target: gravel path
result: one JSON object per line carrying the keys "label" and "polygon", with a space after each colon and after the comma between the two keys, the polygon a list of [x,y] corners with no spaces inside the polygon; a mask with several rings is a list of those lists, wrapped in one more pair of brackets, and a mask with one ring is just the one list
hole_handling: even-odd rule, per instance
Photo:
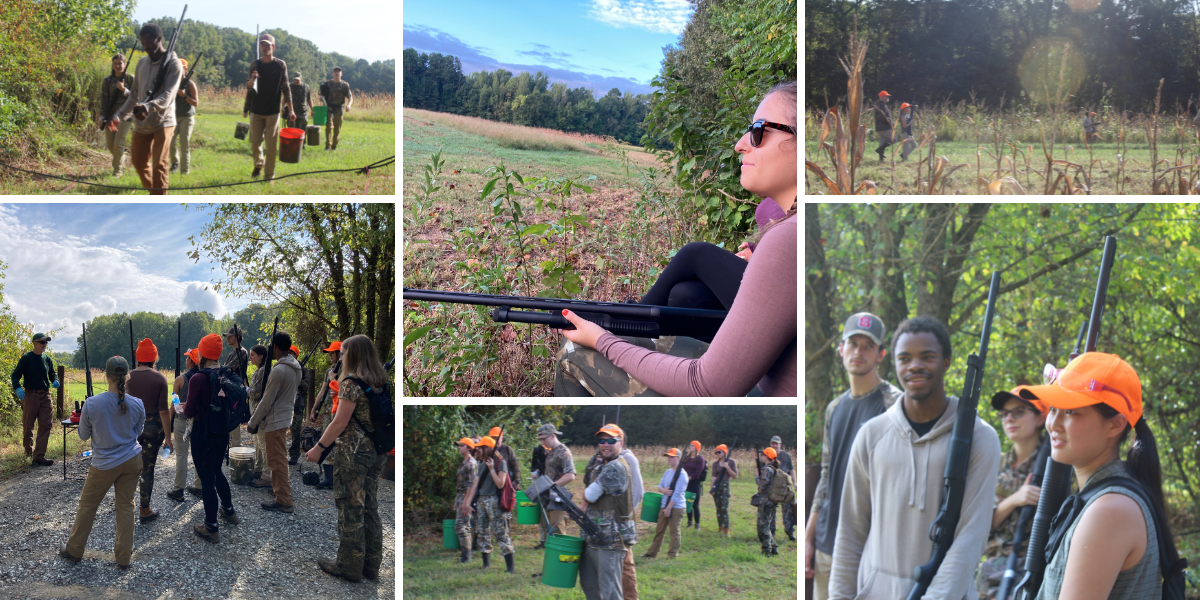
{"label": "gravel path", "polygon": [[[383,525],[384,556],[379,580],[354,584],[322,573],[314,560],[318,557],[337,558],[337,516],[332,491],[303,485],[294,465],[290,470],[295,510],[292,515],[263,511],[258,504],[272,499],[271,490],[232,485],[233,502],[243,520],[238,526],[221,522],[220,543],[213,545],[192,534],[192,523],[203,522],[203,503],[188,493],[181,504],[166,497],[174,476],[174,456],[157,464],[152,507],[162,514],[155,522],[135,525],[132,568],[122,573],[115,565],[112,549],[115,528],[112,489],[101,504],[82,562],[74,564],[58,556],[73,524],[83,481],[64,481],[60,454],[54,464],[0,483],[0,598],[140,600],[145,599],[250,599],[305,598],[390,599],[395,598],[395,482],[381,480],[379,510]],[[73,457],[68,460],[68,476],[84,477],[90,460]]]}

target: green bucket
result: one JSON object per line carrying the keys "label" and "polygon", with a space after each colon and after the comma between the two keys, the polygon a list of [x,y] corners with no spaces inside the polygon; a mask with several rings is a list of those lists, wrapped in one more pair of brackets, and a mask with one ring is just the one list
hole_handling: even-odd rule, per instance
{"label": "green bucket", "polygon": [[641,519],[646,522],[657,523],[658,515],[661,510],[662,494],[651,492],[646,492],[643,497],[642,506]]}
{"label": "green bucket", "polygon": [[313,125],[325,125],[327,120],[327,106],[315,106],[313,109]]}
{"label": "green bucket", "polygon": [[579,570],[579,563],[582,557],[584,545],[584,540],[578,537],[553,534],[546,540],[543,564],[542,583],[554,587],[569,589],[575,587]]}
{"label": "green bucket", "polygon": [[697,494],[691,492],[685,492],[686,506],[686,513],[692,513],[694,501]]}
{"label": "green bucket", "polygon": [[538,503],[530,500],[523,491],[516,491],[517,520],[517,524],[524,525],[536,525],[540,523]]}
{"label": "green bucket", "polygon": [[456,519],[447,519],[443,521],[443,545],[445,549],[459,549],[460,547],[459,539],[455,530]]}

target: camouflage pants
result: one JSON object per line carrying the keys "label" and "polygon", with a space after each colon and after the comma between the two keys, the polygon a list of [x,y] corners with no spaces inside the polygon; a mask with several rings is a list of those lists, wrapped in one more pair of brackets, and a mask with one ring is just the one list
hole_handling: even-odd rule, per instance
{"label": "camouflage pants", "polygon": [[509,533],[508,522],[499,506],[498,496],[493,495],[479,497],[475,527],[479,535],[478,544],[479,551],[486,554],[492,552],[492,538],[494,537],[502,555],[511,555],[515,551]]}
{"label": "camouflage pants", "polygon": [[726,529],[730,527],[728,510],[730,495],[729,482],[727,480],[716,483],[713,495],[716,510],[716,516],[719,528]]}
{"label": "camouflage pants", "polygon": [[156,414],[155,418],[147,418],[142,434],[136,439],[141,446],[142,467],[139,492],[140,508],[149,507],[154,483],[154,470],[159,451],[165,439],[164,427]]}
{"label": "camouflage pants", "polygon": [[782,505],[782,517],[785,533],[790,537],[794,537],[796,520],[796,505],[789,503]]}
{"label": "camouflage pants", "polygon": [[455,523],[455,531],[458,537],[461,548],[469,550],[473,548],[472,521],[471,515],[465,515],[460,511],[464,498],[464,493],[461,492],[457,494],[454,504],[456,518]]}
{"label": "camouflage pants", "polygon": [[384,459],[367,446],[366,452],[341,451],[344,446],[339,444],[331,454],[334,461],[333,488],[338,517],[339,548],[337,558],[338,572],[360,577],[363,571],[378,572],[382,559],[382,525],[378,509],[378,484]]}
{"label": "camouflage pants", "polygon": [[765,501],[758,507],[757,524],[757,533],[763,551],[771,553],[777,552],[777,545],[774,539],[774,527],[776,508],[776,504]]}
{"label": "camouflage pants", "polygon": [[[596,350],[567,342],[562,345],[556,357],[554,396],[593,397],[662,397],[662,395],[626,373]],[[693,338],[668,336],[654,339],[621,336],[621,339],[650,350],[682,358],[700,358],[710,345]]]}

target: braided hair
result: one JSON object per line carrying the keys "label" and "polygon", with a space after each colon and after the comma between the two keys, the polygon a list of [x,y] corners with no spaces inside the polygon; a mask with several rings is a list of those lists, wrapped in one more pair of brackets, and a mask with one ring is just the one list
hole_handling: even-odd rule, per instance
{"label": "braided hair", "polygon": [[118,406],[119,404],[121,414],[127,414],[128,408],[125,400],[126,392],[125,388],[126,384],[125,377],[123,376],[117,379],[116,382],[118,401]]}

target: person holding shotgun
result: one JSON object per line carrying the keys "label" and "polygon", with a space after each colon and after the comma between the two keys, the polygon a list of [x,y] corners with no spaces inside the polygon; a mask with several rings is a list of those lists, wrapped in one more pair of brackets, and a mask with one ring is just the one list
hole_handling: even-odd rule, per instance
{"label": "person holding shotgun", "polygon": [[124,54],[117,53],[112,56],[110,74],[102,81],[100,101],[100,129],[104,131],[106,149],[112,156],[113,177],[120,177],[123,170],[125,149],[131,122],[127,119],[120,121],[115,131],[109,130],[107,124],[111,117],[130,94],[134,86],[134,76],[127,72],[127,59]]}
{"label": "person holding shotgun", "polygon": [[719,535],[730,536],[729,527],[730,526],[728,508],[730,497],[729,481],[738,478],[737,461],[729,457],[729,449],[724,443],[715,448],[716,459],[713,464],[712,471],[713,482],[711,486],[710,493],[714,499]]}
{"label": "person holding shotgun", "polygon": [[[630,464],[623,454],[625,438],[623,430],[615,424],[605,424],[596,434],[602,466],[588,475],[583,499],[578,507],[599,530],[600,537],[585,536],[586,545],[579,571],[579,582],[587,600],[620,600],[636,596],[636,579],[632,580],[633,590],[628,589],[630,583],[624,560],[632,567],[630,556],[632,546],[637,543],[637,531],[634,513],[636,505],[634,471],[638,468]],[[678,532],[679,518],[675,518],[676,536]]]}
{"label": "person holding shotgun", "polygon": [[290,353],[291,337],[287,332],[277,332],[272,336],[268,355],[275,361],[273,366],[269,360],[264,367],[264,387],[258,404],[247,424],[247,430],[254,436],[262,428],[266,449],[266,459],[272,475],[270,483],[275,496],[274,501],[261,503],[262,510],[293,513],[293,499],[287,462],[286,436],[292,420],[295,394],[301,379],[301,369],[298,362]]}
{"label": "person holding shotgun", "polygon": [[687,522],[686,527],[692,527],[694,522],[695,529],[699,531],[700,515],[700,503],[702,496],[702,483],[706,480],[708,468],[707,462],[701,452],[702,447],[700,441],[694,440],[689,443],[686,452],[686,457],[681,464],[688,477],[688,483],[686,491],[695,494],[691,509],[687,513]]}
{"label": "person holding shotgun", "polygon": [[[951,337],[945,325],[933,316],[919,315],[901,323],[894,334],[892,351],[897,377],[904,389],[904,396],[884,413],[864,423],[852,442],[843,489],[829,584],[830,600],[907,598],[915,585],[914,570],[933,553],[930,528],[938,514],[959,398],[945,393],[945,375],[952,361]],[[991,524],[993,499],[1000,459],[1000,443],[994,428],[974,417],[961,514],[950,547],[923,597],[949,599],[974,598],[973,577]]]}
{"label": "person holding shotgun", "polygon": [[165,444],[167,448],[172,448],[172,414],[168,391],[169,385],[165,376],[155,369],[159,355],[158,350],[150,338],[145,338],[138,343],[136,353],[137,367],[128,374],[127,386],[131,398],[138,398],[143,402],[145,416],[143,430],[137,439],[142,449],[142,469],[139,492],[140,522],[144,524],[157,519],[160,513],[150,508],[154,483],[154,472],[160,448]]}
{"label": "person holding shotgun", "polygon": [[194,129],[196,110],[198,106],[198,89],[188,70],[189,63],[186,59],[180,58],[181,67],[188,75],[180,86],[175,104],[176,128],[171,140],[169,153],[171,165],[170,172],[178,171],[182,174],[188,174],[190,167],[190,142],[192,133]]}
{"label": "person holding shotgun", "polygon": [[768,447],[758,451],[756,458],[756,478],[757,492],[754,498],[758,500],[756,528],[763,555],[768,557],[778,555],[778,546],[774,539],[774,530],[776,510],[776,502],[772,501],[769,494],[772,484],[780,469],[777,453],[774,448]]}
{"label": "person holding shotgun", "polygon": [[[542,446],[548,448],[543,465],[543,474],[550,478],[556,485],[565,486],[576,478],[576,470],[570,449],[559,441],[557,436],[562,434],[553,424],[547,423],[537,429],[536,435]],[[550,535],[563,533],[559,525],[566,517],[566,511],[552,502],[549,492],[544,492],[539,499],[542,509],[542,518],[539,524],[541,531],[538,544],[533,549],[543,549],[546,540]]]}
{"label": "person holding shotgun", "polygon": [[[632,510],[636,513],[644,495],[644,486],[640,468],[640,461],[628,447],[630,441],[627,435],[617,425],[613,424],[620,432],[620,449],[617,455],[627,465],[631,479],[632,503]],[[637,575],[633,546],[637,540],[626,545],[625,555],[622,564],[621,587],[624,600],[638,600]],[[585,486],[589,485],[598,478],[606,463],[604,451],[606,445],[600,445],[596,453],[585,468],[584,479]]]}
{"label": "person holding shotgun", "polygon": [[[341,341],[334,341],[324,351],[328,353],[331,365],[325,375],[323,387],[318,393],[315,404],[308,416],[309,422],[315,427],[319,427],[323,430],[328,428],[338,403],[337,382],[340,375],[341,366]],[[316,487],[320,489],[332,489],[333,464],[332,457],[327,457],[322,464],[323,477]],[[316,421],[319,415],[320,422]]]}
{"label": "person holding shotgun", "polygon": [[656,525],[655,537],[643,558],[656,558],[666,533],[670,530],[670,541],[668,551],[668,558],[677,558],[681,544],[681,524],[686,508],[685,494],[689,479],[687,474],[680,465],[681,453],[678,448],[671,448],[663,455],[667,457],[669,468],[664,472],[657,489],[662,496],[661,505]]}
{"label": "person holding shotgun", "polygon": [[[174,44],[179,28],[173,36],[170,49],[162,46],[163,30],[155,23],[146,23],[139,32],[139,38],[147,53],[137,64],[132,92],[107,125],[109,132],[119,132],[119,123],[132,114],[134,130],[131,147],[131,161],[141,180],[144,188],[169,188],[168,147],[177,123],[174,106],[183,72],[182,65],[174,53]],[[151,192],[152,195],[166,195],[164,190]]]}
{"label": "person holding shotgun", "polygon": [[474,536],[472,532],[472,527],[469,503],[465,501],[467,495],[476,484],[478,465],[472,453],[476,446],[475,442],[469,438],[463,437],[456,444],[457,451],[463,460],[456,474],[456,496],[453,507],[456,515],[455,530],[460,542],[461,555],[460,562],[466,563],[471,561]]}
{"label": "person holding shotgun", "polygon": [[[241,345],[243,338],[242,334],[235,324],[223,334],[225,345],[232,349],[221,366],[229,368],[241,377],[244,382],[248,382],[247,372],[249,363],[249,352]],[[239,429],[230,434],[229,447],[242,446],[241,430]]]}

